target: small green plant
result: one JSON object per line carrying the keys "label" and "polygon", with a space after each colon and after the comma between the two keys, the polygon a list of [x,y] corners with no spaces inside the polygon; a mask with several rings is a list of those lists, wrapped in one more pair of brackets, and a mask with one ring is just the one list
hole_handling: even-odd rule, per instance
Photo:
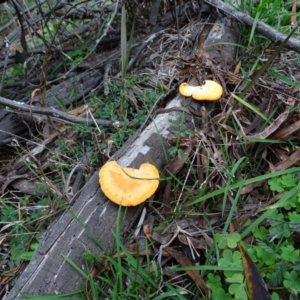
{"label": "small green plant", "polygon": [[169,120],[169,122],[172,126],[171,129],[172,133],[176,136],[176,144],[168,149],[168,153],[169,153],[171,157],[177,157],[181,159],[185,158],[184,157],[184,153],[182,149],[180,147],[180,143],[183,138],[189,139],[190,138],[194,136],[194,131],[187,127],[184,123],[184,117],[185,119],[184,113],[177,113],[174,119]]}
{"label": "small green plant", "polygon": [[66,52],[66,56],[63,57],[62,61],[57,64],[51,71],[50,75],[52,75],[56,74],[58,70],[64,66],[64,64],[67,66],[73,66],[83,61],[83,58],[90,52],[92,47],[91,46],[87,47],[84,43],[82,44],[80,44],[75,48],[67,53]]}
{"label": "small green plant", "polygon": [[[294,270],[298,270],[300,264],[299,251],[296,246],[293,234],[300,231],[299,223],[300,217],[300,206],[299,202],[300,196],[300,190],[296,194],[288,198],[287,200],[272,206],[273,210],[268,218],[269,224],[268,228],[260,226],[253,230],[253,234],[257,241],[257,245],[248,250],[253,260],[258,266],[265,280],[272,286],[278,286],[283,285],[290,294],[293,295],[291,299],[297,299],[299,292],[299,285],[296,289],[295,287],[299,281],[299,274]],[[272,178],[268,180],[271,190],[282,194],[283,195],[298,187],[297,179],[299,174],[288,174]],[[286,294],[283,291],[282,295]]]}
{"label": "small green plant", "polygon": [[227,246],[230,248],[235,248],[237,247],[237,243],[240,242],[241,238],[239,234],[237,233],[225,234],[225,235],[217,233],[216,235],[215,233],[215,240],[217,243],[219,248],[222,249],[226,248]]}
{"label": "small green plant", "polygon": [[[239,299],[248,299],[247,293],[247,289],[244,276],[242,271],[238,272],[234,271],[224,271],[225,279],[225,283],[219,275],[215,275],[212,273],[208,273],[207,278],[207,285],[211,290],[212,295],[212,299],[233,299],[232,297]],[[242,269],[242,265],[241,254],[237,251],[233,252],[227,248],[224,253],[218,265],[222,268],[230,269],[231,268],[238,268]]]}
{"label": "small green plant", "polygon": [[231,297],[230,293],[226,293],[224,287],[223,289],[223,284],[219,275],[214,275],[213,273],[209,273],[207,276],[207,281],[206,283],[208,288],[210,288],[212,292],[212,299],[221,300],[227,300],[232,299],[232,295]]}
{"label": "small green plant", "polygon": [[[0,204],[1,208],[0,215],[0,225],[2,234],[8,234],[4,242],[10,244],[9,252],[1,251],[0,260],[2,261],[3,271],[18,267],[23,260],[30,260],[38,244],[40,237],[40,233],[37,233],[36,229],[41,217],[42,217],[47,213],[45,212],[49,207],[49,202],[46,197],[34,204],[29,196],[26,196],[19,199],[18,203],[6,199],[0,198]],[[41,231],[47,224],[45,223],[39,225]]]}
{"label": "small green plant", "polygon": [[[300,231],[300,209],[299,205],[300,193],[297,177],[299,177],[298,173],[294,172],[267,179],[271,190],[282,195],[282,200],[270,206],[265,219],[266,224],[263,226],[250,226],[255,243],[251,246],[245,244],[247,251],[260,273],[265,282],[270,286],[274,287],[283,286],[283,290],[274,292],[270,295],[272,299],[298,299],[299,295],[299,286],[300,252],[293,237],[293,234]],[[236,232],[232,233],[223,232],[214,234],[214,239],[216,247],[215,251],[211,251],[209,257],[207,258],[208,262],[217,261],[217,266],[214,273],[208,272],[206,278],[207,286],[211,289],[212,299],[248,299],[248,291],[245,276],[243,269],[242,256],[240,252],[236,250],[237,243],[241,242],[242,235]],[[247,221],[243,226],[248,226],[251,224]],[[230,219],[230,212],[227,217]]]}

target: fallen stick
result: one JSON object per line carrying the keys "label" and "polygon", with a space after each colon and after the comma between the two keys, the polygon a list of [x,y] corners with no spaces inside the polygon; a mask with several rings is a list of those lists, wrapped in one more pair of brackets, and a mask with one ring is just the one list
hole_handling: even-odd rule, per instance
{"label": "fallen stick", "polygon": [[24,112],[32,114],[37,114],[54,118],[59,121],[64,122],[75,124],[81,123],[92,124],[96,124],[100,126],[106,127],[110,127],[115,125],[120,126],[124,126],[124,122],[118,121],[113,121],[103,120],[88,118],[74,116],[70,114],[61,111],[53,107],[40,107],[19,102],[0,97],[0,104],[10,108],[12,113],[20,113]]}
{"label": "fallen stick", "polygon": [[[254,23],[254,19],[250,16],[244,13],[235,10],[227,4],[219,0],[204,0],[204,2],[215,7],[220,10],[233,17],[243,24],[247,26],[252,27]],[[258,21],[256,27],[256,31],[268,38],[272,41],[276,43],[282,43],[285,39],[288,36],[274,29],[261,21]],[[286,44],[286,48],[293,50],[300,53],[300,40],[294,38],[290,38]]]}

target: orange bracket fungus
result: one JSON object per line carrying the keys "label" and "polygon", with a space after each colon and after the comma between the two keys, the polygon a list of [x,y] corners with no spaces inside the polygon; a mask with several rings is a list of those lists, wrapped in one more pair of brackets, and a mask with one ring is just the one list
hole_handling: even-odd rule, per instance
{"label": "orange bracket fungus", "polygon": [[102,190],[106,197],[118,205],[127,206],[135,206],[140,204],[153,195],[159,184],[159,174],[157,169],[151,164],[145,163],[141,165],[139,169],[127,168],[121,166],[115,161],[109,161],[99,170],[99,182]]}
{"label": "orange bracket fungus", "polygon": [[182,83],[179,87],[179,91],[182,96],[191,97],[196,100],[205,101],[205,100],[212,101],[218,100],[222,96],[223,90],[222,86],[218,83],[214,81],[210,80],[206,80],[204,85],[200,86],[191,86],[187,83]]}

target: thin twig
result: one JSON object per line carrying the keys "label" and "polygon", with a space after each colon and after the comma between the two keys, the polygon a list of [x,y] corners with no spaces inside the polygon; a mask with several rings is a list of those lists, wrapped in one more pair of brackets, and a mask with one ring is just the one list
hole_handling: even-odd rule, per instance
{"label": "thin twig", "polygon": [[104,95],[108,95],[110,93],[110,89],[108,83],[109,83],[108,76],[109,78],[109,73],[111,69],[112,65],[113,64],[109,63],[105,66],[105,70],[103,79]]}

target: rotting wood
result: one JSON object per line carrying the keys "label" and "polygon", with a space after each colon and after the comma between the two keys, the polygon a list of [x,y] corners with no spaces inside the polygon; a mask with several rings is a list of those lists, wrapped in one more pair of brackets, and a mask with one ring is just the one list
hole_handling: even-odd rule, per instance
{"label": "rotting wood", "polygon": [[[65,255],[78,266],[84,268],[85,272],[89,272],[87,262],[81,257],[86,249],[93,253],[101,252],[99,247],[67,210],[46,231],[32,260],[15,283],[13,289],[4,298],[5,300],[22,299],[20,292],[32,294],[50,294],[76,290],[82,286],[84,279],[66,261],[61,255]],[[89,230],[100,244],[105,252],[112,252],[115,241],[116,220],[119,211],[119,207],[106,199],[100,189],[98,181],[98,172],[96,172],[82,190],[81,194],[75,201],[70,210]],[[165,114],[159,114],[142,132],[138,131],[112,158],[122,165],[126,166],[137,167],[144,162],[151,162],[161,169],[166,163],[165,151],[168,147],[167,139],[172,129],[168,120],[174,118],[176,111]],[[143,205],[121,210],[120,238],[124,239],[141,212]],[[229,24],[225,23],[225,30],[223,35],[213,37],[210,44],[218,43],[218,53],[222,52],[221,42],[225,43],[232,40],[231,34],[236,35],[234,30],[235,24],[230,24],[231,30],[227,28]],[[167,104],[166,109],[174,107],[181,107],[183,98],[178,94]],[[192,126],[191,116],[186,115],[186,126]],[[227,51],[234,51],[233,47]],[[227,57],[234,57],[234,53]],[[229,30],[230,34],[224,34]]]}

